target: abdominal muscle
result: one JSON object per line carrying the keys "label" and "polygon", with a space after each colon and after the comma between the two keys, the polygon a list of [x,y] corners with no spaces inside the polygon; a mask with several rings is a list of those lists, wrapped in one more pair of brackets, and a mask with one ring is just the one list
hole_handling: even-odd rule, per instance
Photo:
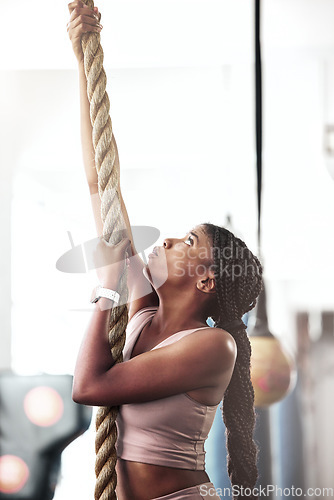
{"label": "abdominal muscle", "polygon": [[116,491],[118,500],[149,500],[193,486],[208,482],[210,481],[208,476],[204,470],[192,470],[147,464],[125,460],[118,458],[116,467],[117,475],[117,487]]}

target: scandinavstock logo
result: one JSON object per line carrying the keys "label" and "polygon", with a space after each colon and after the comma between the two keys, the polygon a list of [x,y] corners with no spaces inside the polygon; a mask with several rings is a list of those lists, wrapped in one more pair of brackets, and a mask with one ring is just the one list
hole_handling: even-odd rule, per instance
{"label": "scandinavstock logo", "polygon": [[[70,242],[71,248],[67,251],[57,260],[56,265],[57,270],[66,273],[86,273],[98,267],[94,258],[95,251],[100,240],[98,237],[79,244],[75,245],[70,232],[68,230],[68,235]],[[146,262],[145,250],[152,246],[158,239],[160,235],[160,231],[156,228],[151,226],[132,226],[131,228],[133,237],[136,244],[136,249],[141,258]],[[121,231],[113,233],[114,241],[118,241],[125,236],[124,231]]]}

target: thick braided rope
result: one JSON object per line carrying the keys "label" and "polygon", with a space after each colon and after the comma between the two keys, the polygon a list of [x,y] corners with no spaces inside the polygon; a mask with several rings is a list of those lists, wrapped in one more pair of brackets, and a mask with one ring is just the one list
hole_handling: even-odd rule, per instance
{"label": "thick braided rope", "polygon": [[[120,231],[126,227],[121,212],[120,198],[118,193],[119,179],[117,170],[115,166],[116,152],[115,145],[113,141],[112,126],[109,113],[110,105],[106,89],[106,76],[103,66],[103,52],[100,42],[100,35],[96,33],[88,33],[82,36],[82,47],[84,55],[84,63],[87,82],[87,92],[90,103],[90,114],[93,131],[93,143],[95,151],[95,164],[98,176],[98,189],[101,200],[101,215],[103,223],[103,237],[108,241],[114,244],[121,240]],[[95,471],[96,475],[95,500],[111,500],[116,499],[115,489],[117,481],[115,467],[117,458],[115,447],[117,436],[115,420],[117,416],[117,408],[101,407],[98,412],[96,420],[96,439],[95,443],[96,455]],[[128,323],[126,273],[123,273],[120,283],[119,290],[121,298],[119,307],[112,309],[109,327],[109,340],[112,356],[115,362],[122,362],[122,352],[125,341],[125,330]],[[89,7],[93,8],[94,4],[92,0],[83,0]]]}

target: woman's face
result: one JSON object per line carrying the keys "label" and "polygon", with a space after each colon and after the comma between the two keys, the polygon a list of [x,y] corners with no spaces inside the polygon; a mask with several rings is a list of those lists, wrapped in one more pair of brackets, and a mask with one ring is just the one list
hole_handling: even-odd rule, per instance
{"label": "woman's face", "polygon": [[212,248],[210,240],[205,231],[204,226],[199,225],[190,231],[182,238],[166,238],[162,246],[156,247],[150,255],[147,267],[147,273],[150,281],[155,288],[160,288],[165,284],[180,288],[186,288],[197,283],[198,280],[205,279],[208,273],[208,267],[213,263]]}

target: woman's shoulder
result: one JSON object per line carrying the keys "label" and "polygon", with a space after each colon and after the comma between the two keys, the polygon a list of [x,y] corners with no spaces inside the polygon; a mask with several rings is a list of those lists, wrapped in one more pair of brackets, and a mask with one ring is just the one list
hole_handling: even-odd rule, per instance
{"label": "woman's shoulder", "polygon": [[200,351],[202,360],[209,366],[219,371],[223,369],[224,370],[229,367],[234,366],[237,354],[237,348],[235,340],[230,333],[223,329],[209,326],[207,328],[203,328],[196,330],[190,335],[181,340],[188,344],[188,348],[195,353]]}

